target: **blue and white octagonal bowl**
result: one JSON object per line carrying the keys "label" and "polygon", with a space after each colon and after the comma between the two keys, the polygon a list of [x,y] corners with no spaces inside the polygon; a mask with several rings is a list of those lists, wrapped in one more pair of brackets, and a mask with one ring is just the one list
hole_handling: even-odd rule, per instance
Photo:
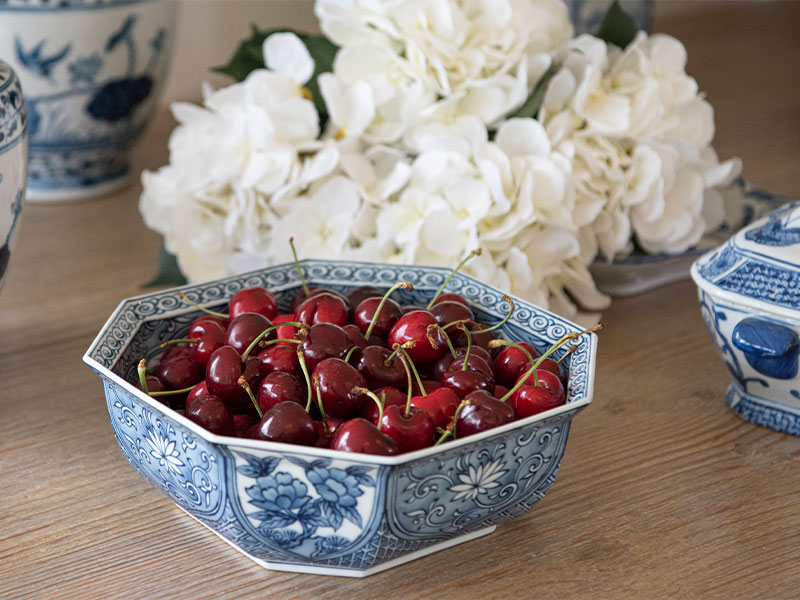
{"label": "blue and white octagonal bowl", "polygon": [[[564,452],[572,417],[592,401],[597,338],[592,334],[581,336],[577,350],[565,359],[569,375],[566,404],[551,411],[443,445],[391,458],[213,435],[131,386],[139,359],[156,357],[161,342],[183,336],[199,311],[187,305],[174,289],[125,300],[118,306],[83,358],[102,379],[112,427],[123,454],[143,477],[170,497],[182,509],[261,566],[277,570],[362,577],[492,532],[497,524],[526,513],[552,486]],[[302,263],[308,282],[344,291],[364,284],[386,289],[398,281],[411,281],[416,290],[395,292],[402,304],[425,304],[450,272],[442,268],[309,260]],[[228,297],[246,286],[263,285],[275,293],[280,309],[286,311],[300,284],[294,265],[282,265],[235,277],[179,289],[206,307],[225,310]],[[515,298],[516,312],[500,331],[504,337],[528,342],[541,351],[565,334],[582,328],[524,301]],[[478,321],[501,321],[508,307],[499,291],[459,273],[447,287],[471,301]]]}
{"label": "blue and white octagonal bowl", "polygon": [[702,314],[710,335],[732,376],[727,392],[727,402],[738,415],[757,424],[783,432],[800,435],[800,377],[798,373],[798,359],[800,355],[800,202],[790,202],[740,231],[718,248],[706,254],[693,264],[691,274],[698,287]]}

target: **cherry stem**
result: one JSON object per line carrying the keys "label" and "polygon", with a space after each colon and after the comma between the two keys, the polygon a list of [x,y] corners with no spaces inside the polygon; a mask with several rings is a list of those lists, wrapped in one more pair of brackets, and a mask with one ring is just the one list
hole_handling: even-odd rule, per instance
{"label": "cherry stem", "polygon": [[140,383],[142,390],[145,394],[149,394],[146,379],[147,372],[146,361],[143,357],[139,362],[137,366],[138,375]]}
{"label": "cherry stem", "polygon": [[245,390],[247,394],[250,398],[259,416],[259,418],[263,418],[263,412],[255,398],[249,385],[244,377],[240,376],[238,380],[238,384]]}
{"label": "cherry stem", "polygon": [[229,314],[227,314],[211,310],[198,304],[198,303],[192,300],[183,292],[179,291],[177,295],[196,308],[207,314],[221,318],[225,319],[229,319]]}
{"label": "cherry stem", "polygon": [[352,355],[356,350],[359,346],[353,345],[348,351],[343,360],[348,363]]}
{"label": "cherry stem", "polygon": [[420,389],[421,396],[427,396],[427,392],[423,386],[422,381],[416,368],[411,358],[403,347],[399,344],[395,344],[392,349],[396,350],[399,348],[400,354],[407,360],[407,364],[409,365],[417,383]]}
{"label": "cherry stem", "polygon": [[413,387],[411,370],[405,357],[402,353],[397,356],[402,363],[405,369],[407,376],[407,401],[404,416],[408,417],[410,410],[412,395],[412,389]]}
{"label": "cherry stem", "polygon": [[383,307],[391,294],[398,289],[402,287],[412,292],[414,288],[412,284],[408,282],[399,282],[393,286],[385,293],[376,309],[368,328],[364,334],[364,337],[368,340],[371,333],[377,321],[377,319]]}
{"label": "cherry stem", "polygon": [[[295,322],[285,322],[287,323],[282,323],[268,327],[257,336],[253,340],[241,356],[241,360],[244,362],[252,351],[268,333],[284,325],[298,326],[302,328],[308,328],[306,324]],[[280,342],[286,342],[299,343],[298,340],[282,339],[278,339],[276,340],[272,340],[261,344],[261,347],[265,347],[268,345]]]}
{"label": "cherry stem", "polygon": [[461,323],[456,327],[464,332],[467,338],[467,348],[463,358],[462,371],[467,371],[467,362],[469,358],[471,352],[472,344],[472,339],[471,334],[469,330],[465,324]]}
{"label": "cherry stem", "polygon": [[294,259],[295,266],[299,276],[302,286],[303,290],[307,296],[309,293],[309,289],[300,266],[296,250],[294,244],[294,238],[290,236],[289,242],[292,252]]}
{"label": "cherry stem", "polygon": [[477,248],[471,252],[459,263],[442,284],[426,307],[429,311],[438,298],[455,275],[464,265],[470,259],[481,254],[481,249]]}
{"label": "cherry stem", "polygon": [[478,330],[483,333],[489,332],[499,328],[505,324],[511,317],[515,309],[514,303],[512,299],[506,295],[504,295],[503,298],[509,305],[509,309],[508,313],[503,320],[490,327]]}
{"label": "cherry stem", "polygon": [[579,346],[576,344],[567,349],[562,357],[559,358],[556,362],[557,364],[561,364],[568,356],[577,350]]}
{"label": "cherry stem", "polygon": [[426,336],[431,346],[435,349],[438,347],[433,338],[432,331],[436,329],[440,330],[443,336],[451,354],[454,360],[457,358],[457,354],[448,335],[440,325],[436,324],[430,324],[426,329]]}
{"label": "cherry stem", "polygon": [[[400,348],[396,348],[384,361],[384,366],[391,367],[391,363],[395,356],[399,354]],[[407,348],[412,348],[417,344],[412,340],[406,341],[399,347],[404,349]]]}
{"label": "cherry stem", "polygon": [[383,403],[374,392],[366,388],[357,386],[357,387],[352,388],[351,392],[354,393],[363,394],[369,396],[377,405],[379,410],[378,423],[377,427],[380,429],[380,424],[382,420],[384,405]]}
{"label": "cherry stem", "polygon": [[603,328],[603,324],[599,323],[593,327],[576,333],[569,333],[563,336],[557,341],[545,352],[537,360],[523,376],[519,378],[517,382],[499,401],[504,402],[509,398],[523,385],[529,376],[535,372],[542,362],[560,348],[570,341],[576,340],[583,334],[596,331]]}
{"label": "cherry stem", "polygon": [[[497,348],[503,346],[509,346],[515,348],[524,353],[528,360],[528,365],[533,365],[534,361],[533,357],[528,350],[519,344],[509,341],[500,339],[490,340],[489,345],[490,348]],[[540,387],[538,375],[538,371],[534,371],[534,387]],[[577,349],[577,346],[572,347]]]}
{"label": "cherry stem", "polygon": [[176,395],[190,392],[196,386],[190,386],[185,388],[174,390],[169,390],[149,393],[149,395],[155,397],[172,395]]}
{"label": "cherry stem", "polygon": [[312,395],[311,382],[304,356],[302,349],[298,345],[297,349],[297,353],[298,361],[304,376],[307,388],[307,401],[305,409],[307,413],[310,412],[311,405],[312,401]]}
{"label": "cherry stem", "polygon": [[167,341],[161,344],[159,348],[164,348],[168,346],[177,344],[182,343],[199,343],[203,340],[199,339],[172,339],[174,340]]}
{"label": "cherry stem", "polygon": [[321,388],[319,375],[314,376],[314,385],[316,394],[317,402],[320,412],[324,427],[325,433],[330,435],[330,429],[328,425],[328,418],[325,412],[323,405],[321,394]]}
{"label": "cherry stem", "polygon": [[460,402],[456,410],[447,427],[439,438],[434,444],[434,447],[444,442],[447,438],[451,436],[456,440],[455,428],[458,416],[464,406],[471,404],[471,401],[465,399]]}

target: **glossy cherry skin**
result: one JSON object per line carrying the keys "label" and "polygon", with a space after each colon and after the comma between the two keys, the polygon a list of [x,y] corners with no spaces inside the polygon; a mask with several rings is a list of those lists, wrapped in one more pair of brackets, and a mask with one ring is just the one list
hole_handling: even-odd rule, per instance
{"label": "glossy cherry skin", "polygon": [[514,393],[509,401],[515,412],[518,419],[524,418],[530,416],[546,411],[564,404],[563,394],[560,398],[549,390],[542,386],[538,387],[527,385],[523,385]]}
{"label": "glossy cherry skin", "polygon": [[[231,321],[226,333],[225,345],[233,347],[241,356],[257,336],[274,324],[266,317],[257,313],[243,313]],[[276,339],[276,333],[273,329],[262,339],[265,341]],[[251,353],[257,353],[257,349]]]}
{"label": "glossy cherry skin", "polygon": [[[385,386],[372,391],[380,398],[384,394],[384,409],[389,406],[396,405],[401,406],[404,408],[407,402],[407,395],[399,391],[396,387]],[[357,415],[364,418],[377,426],[379,412],[377,404],[369,398],[363,402]]]}
{"label": "glossy cherry skin", "polygon": [[[284,325],[278,327],[276,330],[276,339],[294,339],[297,329],[294,325]],[[277,315],[272,321],[275,326],[286,322],[295,322],[296,320],[295,316],[292,312],[288,314]],[[278,342],[279,345],[294,347],[294,345],[290,342]]]}
{"label": "glossy cherry skin", "polygon": [[263,375],[261,368],[261,361],[255,356],[248,357],[247,361],[243,365],[238,353],[231,346],[224,346],[213,353],[206,368],[206,384],[209,392],[221,398],[229,407],[233,413],[249,413],[255,410],[249,397],[238,381],[240,376],[244,376],[251,389],[255,390]]}
{"label": "glossy cherry skin", "polygon": [[202,380],[204,371],[203,367],[189,357],[181,356],[169,360],[160,362],[154,370],[154,374],[160,379],[169,390],[175,390],[190,387]]}
{"label": "glossy cherry skin", "polygon": [[[443,387],[441,382],[434,380],[423,379],[422,383],[424,387],[424,392],[428,394],[437,389]],[[412,387],[412,393],[415,395],[422,395],[423,390],[420,389],[416,381],[414,381]]]}
{"label": "glossy cherry skin", "polygon": [[354,345],[360,348],[364,348],[371,345],[381,346],[385,346],[385,339],[372,334],[370,336],[369,340],[367,340],[359,327],[352,323],[349,323],[343,327],[350,337]]}
{"label": "glossy cherry skin", "polygon": [[352,306],[348,298],[339,292],[328,288],[321,288],[311,285],[309,286],[309,293],[307,294],[301,289],[293,300],[290,309],[292,313],[296,312],[298,306],[307,299],[315,295],[322,293],[330,293],[341,297],[345,302],[349,310]]}
{"label": "glossy cherry skin", "polygon": [[330,416],[348,418],[356,415],[364,399],[364,395],[352,392],[355,387],[365,387],[366,383],[363,376],[352,366],[338,358],[329,358],[320,362],[314,369],[311,377],[314,382],[319,381],[319,389],[322,403],[325,413]]}
{"label": "glossy cherry skin", "polygon": [[461,303],[470,308],[469,302],[459,294],[451,293],[443,293],[438,297],[434,303],[435,305],[439,303],[451,301]]}
{"label": "glossy cherry skin", "polygon": [[232,321],[241,314],[250,312],[260,314],[271,320],[277,315],[277,304],[274,295],[268,290],[259,286],[255,286],[242,289],[234,294],[230,299],[228,304],[229,314],[229,319]]}
{"label": "glossy cherry skin", "polygon": [[[402,309],[398,303],[390,298],[387,298],[375,320],[371,333],[385,339],[393,326],[402,315]],[[353,322],[365,335],[369,327],[383,298],[379,296],[368,298],[359,303],[354,310],[353,317]]]}
{"label": "glossy cherry skin", "polygon": [[257,427],[257,439],[308,446],[314,446],[319,436],[314,422],[301,405],[294,402],[280,402],[265,412]]}
{"label": "glossy cherry skin", "polygon": [[388,365],[384,362],[392,353],[387,348],[380,346],[368,346],[359,351],[357,360],[351,362],[364,377],[368,388],[373,389],[378,387],[391,386],[397,388],[407,388],[407,373],[400,358],[393,357]]}
{"label": "glossy cherry skin", "polygon": [[442,379],[442,385],[454,391],[460,398],[464,398],[471,393],[478,390],[493,392],[495,385],[493,379],[478,371],[456,369],[458,370],[448,370],[444,375]]}
{"label": "glossy cherry skin", "polygon": [[341,326],[348,324],[349,308],[346,302],[341,296],[327,292],[322,292],[309,297],[300,304],[294,312],[297,321],[311,325],[319,323],[332,323]]}
{"label": "glossy cherry skin", "polygon": [[413,451],[433,445],[435,432],[433,423],[429,414],[424,410],[411,406],[407,415],[404,406],[393,405],[385,408],[381,422],[380,431],[394,439],[401,453]]}
{"label": "glossy cherry skin", "polygon": [[308,334],[300,345],[307,367],[311,371],[324,359],[333,357],[344,358],[350,348],[354,345],[352,339],[345,330],[335,324],[327,323],[320,323],[310,327]]}
{"label": "glossy cherry skin", "polygon": [[466,357],[461,357],[452,361],[446,372],[461,370],[466,361],[466,370],[476,371],[481,373],[494,382],[494,371],[490,363],[477,353],[470,353],[470,355]]}
{"label": "glossy cherry skin", "polygon": [[[451,353],[449,352],[441,357],[434,365],[433,374],[434,379],[440,380],[444,373],[448,370],[454,359]],[[470,356],[478,356],[484,359],[488,364],[492,364],[491,354],[485,349],[477,346],[470,348]],[[466,346],[455,347],[456,355],[460,358],[466,354],[467,350]]]}
{"label": "glossy cherry skin", "polygon": [[[474,321],[474,315],[472,310],[467,306],[462,303],[453,301],[437,301],[430,310],[439,325],[444,326],[457,321]],[[446,331],[455,345],[458,345],[466,341],[465,334],[454,326],[450,326]]]}
{"label": "glossy cherry skin", "polygon": [[563,373],[560,367],[558,362],[549,357],[544,359],[536,370],[549,371],[556,375],[560,380],[566,388],[566,378]]}
{"label": "glossy cherry skin", "polygon": [[[494,360],[494,364],[495,380],[502,385],[509,387],[513,386],[518,377],[528,370],[532,365],[524,353],[520,350],[512,346],[504,346],[497,355]],[[534,360],[538,359],[538,354],[531,345],[525,342],[519,342],[518,345],[526,349],[531,355]]]}
{"label": "glossy cherry skin", "polygon": [[192,351],[190,357],[204,369],[211,355],[215,350],[224,345],[226,337],[226,329],[217,321],[203,320],[194,322],[185,336],[189,339],[200,339],[199,343],[190,344]]}
{"label": "glossy cherry skin", "polygon": [[[565,391],[562,383],[558,376],[549,371],[542,371],[537,368],[536,373],[539,385],[550,392],[558,402],[563,403],[565,399]],[[536,379],[532,373],[525,381],[524,385],[536,387]]]}
{"label": "glossy cherry skin", "polygon": [[260,351],[257,356],[261,360],[264,374],[278,371],[297,375],[300,371],[300,367],[295,344],[289,345],[275,345],[269,346]]}
{"label": "glossy cherry skin", "polygon": [[209,393],[207,387],[205,380],[203,380],[196,384],[188,394],[185,401],[185,408],[188,409],[193,399],[200,395]]}
{"label": "glossy cherry skin", "polygon": [[352,307],[356,307],[365,299],[375,296],[381,296],[382,294],[378,288],[371,286],[361,286],[349,291],[345,294]]}
{"label": "glossy cherry skin", "polygon": [[219,397],[209,394],[196,396],[192,402],[190,407],[185,411],[184,416],[214,434],[227,436],[231,436],[235,435],[235,426],[232,414],[226,405]]}
{"label": "glossy cherry skin", "polygon": [[515,418],[514,410],[510,405],[495,398],[488,392],[481,390],[470,393],[465,399],[469,402],[459,411],[456,423],[455,432],[458,439],[512,422]]}
{"label": "glossy cherry skin", "polygon": [[394,325],[388,334],[388,344],[390,348],[397,344],[403,344],[412,340],[416,345],[405,349],[415,364],[432,364],[449,350],[439,330],[432,330],[432,336],[435,342],[436,348],[432,346],[427,336],[428,326],[437,325],[434,315],[428,311],[422,310],[405,313]]}
{"label": "glossy cherry skin", "polygon": [[307,400],[307,390],[303,382],[294,375],[279,371],[275,371],[266,375],[261,381],[256,396],[257,401],[263,413],[267,411],[277,404],[281,402],[291,401],[300,404],[305,407]]}
{"label": "glossy cherry skin", "polygon": [[347,452],[353,452],[377,455],[395,455],[399,454],[398,446],[392,438],[380,432],[376,426],[361,417],[351,419],[338,427],[331,442],[331,449]]}
{"label": "glossy cherry skin", "polygon": [[190,358],[193,351],[193,347],[186,345],[170,345],[160,357],[158,362],[163,363],[183,357]]}
{"label": "glossy cherry skin", "polygon": [[454,391],[446,387],[442,387],[431,391],[425,396],[414,396],[411,400],[411,405],[428,413],[431,418],[434,427],[444,428],[448,425],[454,414],[461,400]]}
{"label": "glossy cherry skin", "polygon": [[[154,375],[146,375],[147,393],[168,391],[166,384],[158,377]],[[170,406],[169,396],[155,396],[154,399],[165,405]],[[141,383],[138,379],[134,383],[134,387],[142,391]]]}

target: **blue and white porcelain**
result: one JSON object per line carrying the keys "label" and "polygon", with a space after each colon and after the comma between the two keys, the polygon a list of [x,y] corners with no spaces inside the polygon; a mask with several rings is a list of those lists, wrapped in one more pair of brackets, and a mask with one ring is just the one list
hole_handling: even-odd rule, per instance
{"label": "blue and white porcelain", "polygon": [[[592,401],[597,338],[592,334],[582,336],[575,351],[565,359],[569,374],[566,406],[437,447],[393,457],[375,456],[213,435],[139,391],[129,382],[135,381],[137,363],[143,356],[151,360],[161,354],[160,343],[184,335],[191,321],[202,314],[179,297],[177,288],[122,301],[85,354],[84,361],[102,378],[112,427],[123,454],[142,476],[172,499],[178,506],[258,564],[277,570],[362,577],[492,532],[498,524],[526,513],[552,485],[564,452],[572,417]],[[416,289],[396,292],[400,304],[425,304],[450,272],[441,268],[311,260],[302,262],[307,282],[343,291],[366,284],[386,289],[398,281],[410,281]],[[244,287],[261,284],[274,292],[284,313],[301,286],[294,265],[282,265],[235,277],[181,288],[194,302],[225,311],[228,297]],[[529,342],[541,352],[563,335],[582,328],[515,297],[516,311],[500,331],[507,338]],[[480,322],[498,322],[509,308],[501,292],[459,273],[447,287],[471,301]]]}
{"label": "blue and white porcelain", "polygon": [[26,186],[26,173],[28,145],[26,115],[20,82],[15,73],[8,64],[0,60],[0,287],[3,282],[17,236],[17,228]]}
{"label": "blue and white porcelain", "polygon": [[129,174],[128,155],[132,146],[146,126],[156,106],[158,91],[165,75],[173,34],[176,3],[170,0],[8,0],[0,3],[0,53],[17,72],[25,88],[30,142],[28,197],[33,200],[64,200],[100,195],[126,184]]}
{"label": "blue and white porcelain", "polygon": [[711,337],[731,374],[732,380],[727,392],[727,402],[736,413],[749,421],[783,432],[800,435],[800,378],[798,374],[798,360],[800,356],[800,202],[789,202],[738,232],[725,243],[697,260],[692,267],[692,276],[698,287],[702,314]]}

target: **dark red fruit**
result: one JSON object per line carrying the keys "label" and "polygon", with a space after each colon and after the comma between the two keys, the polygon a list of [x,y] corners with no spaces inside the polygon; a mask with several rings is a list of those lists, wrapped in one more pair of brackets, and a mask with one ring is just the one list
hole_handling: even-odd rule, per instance
{"label": "dark red fruit", "polygon": [[[537,368],[536,373],[538,377],[538,385],[546,389],[562,404],[565,399],[565,391],[562,383],[558,376],[549,371],[542,371]],[[532,374],[525,379],[525,382],[523,385],[537,387],[536,382],[537,378]]]}
{"label": "dark red fruit", "polygon": [[191,387],[203,379],[203,367],[188,357],[184,356],[180,356],[169,360],[160,362],[154,370],[154,374],[160,379],[169,390],[176,390]]}
{"label": "dark red fruit", "polygon": [[392,438],[380,432],[376,426],[362,418],[354,418],[339,426],[331,442],[331,449],[347,452],[353,452],[377,455],[395,455],[399,454],[398,446]]}
{"label": "dark red fruit", "polygon": [[350,337],[354,345],[360,348],[364,348],[370,345],[385,346],[385,340],[375,335],[371,334],[369,340],[365,338],[359,327],[354,324],[350,323],[343,327]]}
{"label": "dark red fruit", "polygon": [[[428,394],[437,389],[443,387],[440,381],[424,379],[423,378],[422,383],[424,388],[424,392]],[[412,393],[416,395],[423,395],[423,390],[420,389],[416,381],[414,381],[412,387]]]}
{"label": "dark red fruit", "polygon": [[368,388],[373,389],[378,387],[391,386],[397,388],[407,388],[407,373],[401,360],[396,357],[392,358],[387,366],[386,361],[392,353],[388,348],[378,346],[368,346],[360,351],[357,359],[351,362],[364,377]]}
{"label": "dark red fruit", "polygon": [[248,357],[247,362],[243,364],[238,353],[231,346],[224,346],[212,354],[206,369],[206,384],[209,392],[221,398],[229,407],[233,413],[248,413],[255,410],[249,397],[238,381],[239,377],[243,376],[252,390],[256,389],[263,375],[261,371],[261,361],[255,356]]}
{"label": "dark red fruit", "polygon": [[318,437],[318,433],[314,422],[301,405],[294,402],[281,402],[265,412],[257,427],[257,437],[262,440],[310,446],[314,445]]}
{"label": "dark red fruit", "polygon": [[[399,304],[390,298],[387,298],[378,314],[371,332],[370,333],[385,339],[394,324],[395,324],[402,314],[402,309]],[[359,303],[354,310],[353,318],[353,322],[365,335],[369,328],[378,307],[383,300],[382,296],[368,298]]]}
{"label": "dark red fruit", "polygon": [[349,350],[354,344],[346,331],[337,325],[329,323],[320,323],[310,327],[307,337],[303,341],[300,346],[308,369],[313,370],[319,362],[330,357],[344,358]]}
{"label": "dark red fruit", "polygon": [[[285,325],[277,328],[276,331],[276,339],[294,339],[297,329],[294,325]],[[275,317],[272,321],[275,326],[286,322],[296,322],[295,314],[282,314]],[[293,347],[295,345],[290,342],[278,342],[278,345]]]}
{"label": "dark red fruit", "polygon": [[385,408],[381,422],[380,431],[394,439],[400,452],[409,452],[433,445],[435,432],[431,417],[426,411],[412,406],[406,415],[405,406],[392,405]]}
{"label": "dark red fruit", "polygon": [[307,390],[304,384],[294,375],[279,371],[275,371],[266,375],[259,385],[256,397],[259,406],[264,413],[269,410],[274,406],[282,402],[291,401],[300,404],[305,407],[307,400]]}
{"label": "dark red fruit", "polygon": [[[437,323],[443,326],[458,321],[474,321],[474,316],[473,311],[466,305],[460,302],[438,300],[430,310],[436,319]],[[448,335],[459,332],[454,326],[448,329]]]}
{"label": "dark red fruit", "polygon": [[209,393],[206,384],[205,379],[196,384],[188,394],[185,401],[185,408],[188,409],[193,399],[200,395]]}
{"label": "dark red fruit", "polygon": [[[145,377],[148,393],[167,391],[168,389],[165,383],[158,377],[154,375],[148,375]],[[163,404],[170,406],[169,396],[157,396],[152,398]],[[142,390],[141,383],[138,379],[134,384],[137,389]]]}
{"label": "dark red fruit", "polygon": [[549,390],[542,386],[538,387],[527,385],[523,385],[514,393],[509,401],[515,412],[518,419],[528,417],[562,405],[564,404],[563,393],[560,398]]}
{"label": "dark red fruit", "polygon": [[427,335],[429,326],[437,324],[434,315],[428,311],[418,310],[404,314],[394,325],[388,334],[388,345],[393,348],[395,344],[403,344],[410,341],[414,342],[415,346],[407,348],[407,353],[415,364],[431,364],[440,358],[448,349],[445,341],[440,332],[434,328],[431,332],[435,347],[431,343]]}
{"label": "dark red fruit", "polygon": [[190,408],[186,409],[184,416],[212,433],[219,435],[232,436],[236,433],[233,417],[225,403],[218,397],[214,395],[206,394],[197,396],[192,402]]}
{"label": "dark red fruit", "polygon": [[469,393],[465,399],[469,402],[459,411],[455,429],[456,437],[460,438],[471,435],[512,422],[515,417],[514,409],[509,405],[495,398],[488,392],[482,390]]}
{"label": "dark red fruit", "polygon": [[[439,359],[435,364],[433,371],[433,378],[440,381],[445,371],[447,371],[454,359],[451,353],[448,352]],[[488,364],[492,364],[491,354],[485,349],[477,346],[475,346],[470,349],[470,356],[474,355],[483,358]],[[461,358],[466,354],[467,348],[463,346],[461,347],[456,347],[455,349],[457,357]]]}
{"label": "dark red fruit", "polygon": [[478,390],[482,390],[493,393],[495,385],[493,379],[484,374],[479,371],[456,369],[458,370],[448,370],[444,375],[441,382],[443,386],[453,390],[460,398],[464,398],[469,394]]}
{"label": "dark red fruit", "polygon": [[[387,386],[373,390],[377,397],[381,399],[382,393],[385,397],[384,404],[384,409],[389,406],[396,405],[401,406],[404,408],[407,402],[407,396],[394,387]],[[379,412],[377,404],[373,401],[368,400],[364,401],[358,413],[359,416],[364,418],[377,426]]]}
{"label": "dark red fruit", "polygon": [[349,308],[346,302],[341,295],[333,294],[329,292],[322,292],[309,297],[300,304],[294,312],[297,321],[311,325],[319,323],[332,323],[341,326],[348,324]]}
{"label": "dark red fruit", "polygon": [[451,293],[443,293],[438,297],[434,303],[434,306],[439,303],[451,301],[461,303],[470,308],[469,302],[459,294]]}
{"label": "dark red fruit", "polygon": [[318,382],[321,400],[325,413],[330,416],[348,418],[356,415],[364,399],[364,395],[351,391],[357,387],[365,388],[365,381],[362,375],[352,366],[338,358],[327,358],[319,363],[312,371],[312,381]]}
{"label": "dark red fruit", "polygon": [[[494,368],[496,381],[504,386],[511,387],[520,375],[524,374],[532,365],[525,354],[520,350],[512,346],[504,346],[494,360]],[[531,345],[525,342],[521,342],[518,344],[527,350],[535,361],[538,357],[538,354]]]}
{"label": "dark red fruit", "polygon": [[190,356],[193,360],[204,368],[213,352],[225,343],[226,335],[226,330],[219,322],[219,320],[196,320],[190,328],[187,334],[187,339],[200,339],[199,343],[190,344],[192,351]]}
{"label": "dark red fruit", "polygon": [[235,437],[246,438],[248,430],[258,423],[258,419],[250,414],[235,414],[233,418],[235,433]]}
{"label": "dark red fruit", "polygon": [[190,358],[193,351],[193,348],[187,345],[169,345],[165,351],[159,359],[159,362],[165,362],[183,357]]}
{"label": "dark red fruit", "polygon": [[296,345],[291,344],[287,345],[275,345],[267,347],[259,352],[257,356],[261,360],[263,367],[263,372],[268,373],[278,371],[293,374],[299,373],[300,369],[299,361],[297,356]]}
{"label": "dark red fruit", "polygon": [[234,294],[230,299],[228,304],[229,314],[229,319],[232,321],[241,314],[246,313],[257,313],[262,315],[271,320],[277,315],[277,304],[274,295],[268,290],[262,287],[255,286],[242,289]]}
{"label": "dark red fruit", "polygon": [[414,396],[411,400],[411,405],[428,413],[431,418],[434,427],[444,428],[448,425],[461,401],[455,392],[448,388],[442,387],[431,391],[425,396]]}
{"label": "dark red fruit", "polygon": [[381,296],[381,291],[373,286],[362,286],[346,292],[346,296],[353,307],[356,307],[365,299],[375,296]]}
{"label": "dark red fruit", "polygon": [[[243,313],[231,321],[226,333],[225,345],[233,347],[241,356],[260,333],[273,326],[271,321],[266,317],[257,313]],[[276,331],[271,331],[262,339],[266,341],[276,339]]]}

